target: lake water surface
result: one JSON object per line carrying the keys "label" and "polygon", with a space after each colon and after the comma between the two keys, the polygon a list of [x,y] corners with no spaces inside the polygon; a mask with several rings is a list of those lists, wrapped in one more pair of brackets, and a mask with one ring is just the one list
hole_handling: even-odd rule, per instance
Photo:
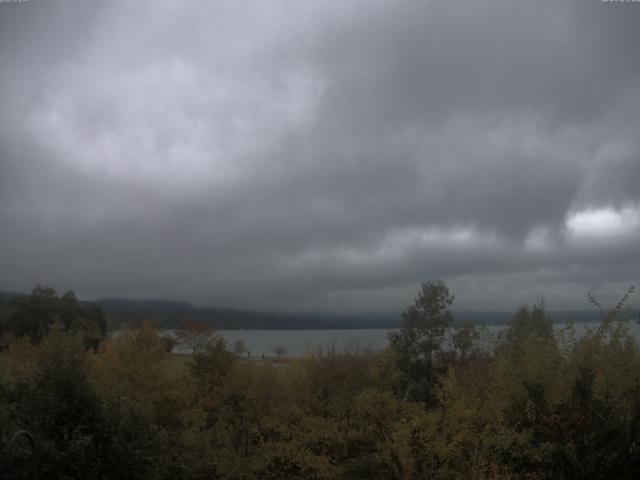
{"label": "lake water surface", "polygon": [[[385,348],[388,344],[387,334],[394,329],[311,329],[307,330],[222,330],[218,332],[225,338],[230,350],[237,341],[242,341],[252,356],[273,356],[275,347],[283,346],[288,356],[301,356],[312,353],[317,353],[319,349],[326,351],[333,348],[337,351],[362,351],[367,349],[380,350]],[[481,327],[481,344],[488,345],[495,336],[507,326],[500,325]],[[578,323],[574,325],[577,337],[583,335],[587,330],[597,328],[598,322],[591,323]],[[628,322],[630,330],[637,340],[640,339],[640,325],[635,322]],[[565,324],[554,324],[557,335],[565,328]]]}

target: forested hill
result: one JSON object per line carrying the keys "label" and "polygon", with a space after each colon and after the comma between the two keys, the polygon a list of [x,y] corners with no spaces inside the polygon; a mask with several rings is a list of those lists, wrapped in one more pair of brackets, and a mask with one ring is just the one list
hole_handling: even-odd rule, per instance
{"label": "forested hill", "polygon": [[400,314],[373,313],[353,314],[339,313],[277,313],[210,307],[197,307],[185,302],[174,302],[158,300],[135,300],[115,298],[97,299],[98,304],[112,320],[113,324],[130,323],[136,324],[146,320],[166,328],[175,328],[181,326],[185,320],[194,321],[207,324],[217,329],[331,329],[354,328],[394,328],[400,325]]}
{"label": "forested hill", "polygon": [[[390,313],[381,312],[359,313],[277,313],[210,307],[196,307],[189,303],[159,300],[137,300],[118,298],[102,298],[95,301],[111,319],[112,327],[116,328],[122,324],[137,325],[148,319],[160,328],[177,328],[187,321],[193,321],[206,324],[218,329],[345,329],[368,328],[398,328],[401,323],[400,312]],[[455,323],[470,321],[476,324],[493,325],[508,324],[514,312],[503,312],[459,311],[454,313]],[[592,309],[574,312],[558,311],[549,312],[549,317],[555,322],[562,322],[571,317],[577,322],[597,321],[600,313]],[[24,293],[0,292],[0,304],[12,298],[28,295]]]}

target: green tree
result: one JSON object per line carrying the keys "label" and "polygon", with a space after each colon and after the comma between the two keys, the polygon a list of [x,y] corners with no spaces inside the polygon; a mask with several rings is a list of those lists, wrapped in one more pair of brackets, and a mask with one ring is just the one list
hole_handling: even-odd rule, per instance
{"label": "green tree", "polygon": [[407,307],[402,315],[403,322],[400,331],[389,333],[389,339],[392,347],[398,355],[398,366],[406,375],[405,399],[410,399],[430,404],[435,400],[434,389],[437,382],[437,358],[441,350],[447,328],[451,325],[453,318],[449,308],[455,299],[443,281],[435,280],[421,283],[421,289],[413,304]]}
{"label": "green tree", "polygon": [[74,292],[68,291],[60,297],[53,288],[37,286],[30,295],[13,298],[2,308],[3,312],[0,316],[2,336],[12,335],[16,337],[27,337],[34,343],[40,342],[54,323],[60,322],[66,331],[81,332],[85,346],[96,349],[107,332],[107,320],[101,308],[95,304],[79,301]]}
{"label": "green tree", "polygon": [[196,382],[201,393],[206,396],[212,393],[221,387],[227,375],[238,358],[231,352],[227,348],[226,342],[223,337],[218,336],[202,347],[194,354],[190,365],[191,373]]}
{"label": "green tree", "polygon": [[[56,323],[50,327],[50,332],[37,347],[29,349],[18,348],[14,360],[30,364],[21,368],[20,375],[7,385],[10,401],[15,402],[12,409],[13,423],[30,432],[34,438],[39,472],[42,478],[99,478],[103,424],[99,397],[91,383],[91,364],[80,334],[64,331],[62,324]],[[13,356],[11,350],[8,355]]]}
{"label": "green tree", "polygon": [[544,301],[540,301],[540,303],[531,307],[525,305],[520,307],[513,317],[510,324],[509,328],[505,331],[503,341],[504,347],[518,348],[524,344],[529,338],[534,336],[545,339],[549,339],[553,337],[553,326],[552,321],[545,312]]}
{"label": "green tree", "polygon": [[455,353],[459,356],[460,360],[466,360],[473,356],[474,353],[477,353],[477,343],[480,337],[480,333],[474,324],[470,322],[464,322],[461,326],[456,328],[452,336],[452,342]]}

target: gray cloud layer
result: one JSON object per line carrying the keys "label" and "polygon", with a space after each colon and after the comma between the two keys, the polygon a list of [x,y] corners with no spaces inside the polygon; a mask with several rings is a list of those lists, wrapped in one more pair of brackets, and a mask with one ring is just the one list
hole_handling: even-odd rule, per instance
{"label": "gray cloud layer", "polygon": [[410,301],[420,280],[443,277],[456,291],[459,308],[510,308],[545,297],[552,308],[582,308],[586,290],[594,290],[605,303],[615,301],[640,274],[640,54],[640,5],[576,1],[393,2],[197,1],[32,2],[0,5],[0,228],[0,288],[29,290],[37,281],[86,294],[185,299],[204,304],[284,310],[397,310]]}

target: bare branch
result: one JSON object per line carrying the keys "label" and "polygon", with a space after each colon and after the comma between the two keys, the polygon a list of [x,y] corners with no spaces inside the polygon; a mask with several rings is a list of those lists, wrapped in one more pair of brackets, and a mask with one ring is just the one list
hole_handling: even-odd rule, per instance
{"label": "bare branch", "polygon": [[630,286],[626,293],[625,294],[620,300],[617,304],[614,310],[615,312],[619,312],[624,306],[626,304],[630,297],[634,292],[635,288],[634,286]]}
{"label": "bare branch", "polygon": [[589,292],[587,293],[587,297],[590,303],[597,309],[601,312],[603,311],[602,307],[592,294],[593,293]]}

